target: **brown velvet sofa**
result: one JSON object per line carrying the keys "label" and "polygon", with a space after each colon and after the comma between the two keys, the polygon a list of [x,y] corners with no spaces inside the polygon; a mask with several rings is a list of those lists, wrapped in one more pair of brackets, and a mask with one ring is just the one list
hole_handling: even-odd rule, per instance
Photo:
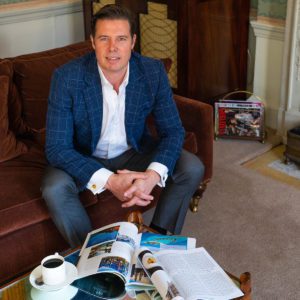
{"label": "brown velvet sofa", "polygon": [[[44,153],[45,127],[45,121],[47,106],[47,101],[52,71],[60,65],[91,50],[90,43],[88,41],[47,51],[0,60],[0,283],[3,283],[37,265],[43,257],[56,251],[63,251],[69,248],[59,233],[50,218],[45,204],[41,196],[40,188],[42,175],[47,164]],[[184,126],[188,133],[186,137],[185,147],[200,157],[206,166],[204,183],[210,179],[212,174],[212,154],[213,126],[212,109],[208,104],[174,95]],[[89,215],[95,228],[117,221],[124,220],[130,209],[121,209],[120,202],[107,191],[96,197],[90,191],[84,191],[81,195],[82,202],[86,206]]]}

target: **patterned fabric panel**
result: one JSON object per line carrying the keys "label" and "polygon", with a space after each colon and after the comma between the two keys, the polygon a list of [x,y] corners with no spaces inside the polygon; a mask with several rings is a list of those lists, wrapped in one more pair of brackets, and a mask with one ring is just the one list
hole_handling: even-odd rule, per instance
{"label": "patterned fabric panel", "polygon": [[115,4],[115,0],[101,0],[98,2],[93,2],[93,14],[95,14],[104,6],[110,4]]}
{"label": "patterned fabric panel", "polygon": [[157,58],[171,58],[173,62],[169,74],[168,74],[171,86],[176,89],[177,85],[177,22],[172,20],[167,19],[167,5],[152,2],[148,2],[148,14],[140,14],[140,30],[141,54],[147,56]]}

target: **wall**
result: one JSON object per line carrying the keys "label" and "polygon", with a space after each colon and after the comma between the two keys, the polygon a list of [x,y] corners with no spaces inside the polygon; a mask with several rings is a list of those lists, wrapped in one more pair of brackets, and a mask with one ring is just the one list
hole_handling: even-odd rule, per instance
{"label": "wall", "polygon": [[[48,0],[32,0],[30,1],[0,1],[0,58],[8,57],[45,50],[62,46],[84,40],[84,31],[82,7],[82,0],[62,0],[58,1]],[[4,4],[4,2],[9,2],[9,4]]]}
{"label": "wall", "polygon": [[0,0],[0,5],[7,4],[15,3],[24,2],[31,1],[29,0]]}
{"label": "wall", "polygon": [[[252,0],[251,7],[257,13],[252,17],[251,26],[251,30],[254,34],[255,46],[255,56],[254,60],[252,89],[254,93],[264,99],[266,106],[266,126],[279,131],[278,116],[281,99],[281,87],[282,67],[284,47],[285,31],[285,22],[287,7],[287,0]],[[248,47],[252,47],[250,43]]]}
{"label": "wall", "polygon": [[284,47],[283,64],[281,80],[281,100],[278,117],[278,123],[280,124],[281,134],[285,135],[286,131],[292,128],[300,126],[300,53],[300,0],[288,0],[286,26]]}
{"label": "wall", "polygon": [[270,18],[277,19],[285,20],[286,16],[287,8],[287,0],[257,0],[253,2],[254,6],[256,3],[258,11],[258,16],[262,17],[266,17]]}
{"label": "wall", "polygon": [[[256,48],[256,40],[254,32],[252,26],[249,26],[248,48],[248,57],[247,78],[247,90],[249,91],[253,91],[254,71],[255,62]],[[257,14],[258,0],[251,0],[250,19],[250,21],[256,20],[257,16]]]}

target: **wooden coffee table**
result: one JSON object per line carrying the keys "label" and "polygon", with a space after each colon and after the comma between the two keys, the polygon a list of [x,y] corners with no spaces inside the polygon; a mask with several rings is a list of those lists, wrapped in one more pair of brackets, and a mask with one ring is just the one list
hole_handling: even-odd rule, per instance
{"label": "wooden coffee table", "polygon": [[[29,277],[30,273],[28,273],[14,280],[10,283],[0,289],[0,300],[30,300],[32,299],[30,295],[32,287],[29,281]],[[246,273],[241,274],[239,278],[227,272],[226,272],[229,276],[236,284],[240,288],[245,295],[242,297],[236,298],[236,300],[251,300],[251,276],[249,272],[244,272]],[[139,211],[134,211],[128,215],[127,221],[131,222],[137,225],[140,232],[153,231],[152,229],[145,225],[144,226],[142,215]],[[129,297],[125,297],[125,299],[130,299]]]}

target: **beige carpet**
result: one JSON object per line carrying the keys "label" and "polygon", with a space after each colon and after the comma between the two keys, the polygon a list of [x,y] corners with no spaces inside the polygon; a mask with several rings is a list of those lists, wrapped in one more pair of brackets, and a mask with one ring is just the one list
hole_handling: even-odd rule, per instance
{"label": "beige carpet", "polygon": [[279,146],[275,147],[263,154],[249,161],[244,163],[243,166],[250,169],[255,171],[265,176],[271,177],[276,180],[293,186],[300,189],[300,179],[296,178],[285,173],[281,171],[275,169],[271,167],[271,163],[280,160],[284,160],[284,156],[285,146],[280,144]]}
{"label": "beige carpet", "polygon": [[[252,273],[253,296],[254,300],[264,299],[269,300],[300,300],[299,278],[300,265],[300,190],[292,186],[263,175],[253,170],[244,167],[240,164],[273,148],[270,143],[262,144],[256,141],[226,140],[220,140],[214,142],[214,172],[212,181],[209,185],[200,206],[200,210],[197,214],[188,213],[182,234],[197,237],[197,246],[204,246],[211,255],[218,261],[221,266],[230,272],[237,275],[247,270]],[[146,219],[151,220],[151,213],[147,213]]]}

